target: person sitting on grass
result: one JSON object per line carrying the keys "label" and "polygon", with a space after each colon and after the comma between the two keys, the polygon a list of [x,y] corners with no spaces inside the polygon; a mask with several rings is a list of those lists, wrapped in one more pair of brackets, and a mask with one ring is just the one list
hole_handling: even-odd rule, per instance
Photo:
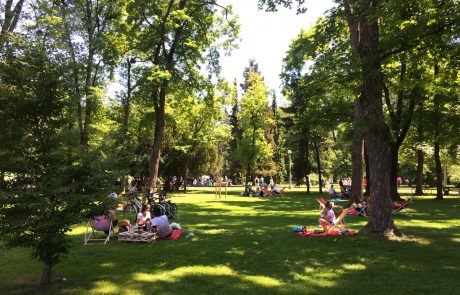
{"label": "person sitting on grass", "polygon": [[320,217],[318,221],[321,226],[322,226],[325,232],[328,231],[328,227],[335,225],[336,219],[335,214],[333,210],[333,203],[331,202],[326,202],[323,209],[320,212]]}
{"label": "person sitting on grass", "polygon": [[272,190],[272,195],[281,196],[283,195],[284,191],[284,187],[280,190],[278,186],[275,185]]}
{"label": "person sitting on grass", "polygon": [[336,192],[332,184],[331,186],[328,193],[331,198],[335,198],[340,196],[336,193]]}
{"label": "person sitting on grass", "polygon": [[151,215],[149,209],[150,211],[150,207],[148,204],[144,204],[142,207],[141,212],[140,211],[137,215],[137,225],[140,227],[145,227],[147,223],[149,223],[151,219]]}
{"label": "person sitting on grass", "polygon": [[254,196],[256,195],[256,191],[248,184],[245,186],[245,190],[244,195],[247,196]]}
{"label": "person sitting on grass", "polygon": [[162,214],[161,210],[159,206],[154,206],[153,209],[153,214],[154,218],[151,221],[152,228],[156,228],[159,236],[161,238],[165,238],[170,236],[172,232],[172,230],[169,224],[168,218],[166,215]]}

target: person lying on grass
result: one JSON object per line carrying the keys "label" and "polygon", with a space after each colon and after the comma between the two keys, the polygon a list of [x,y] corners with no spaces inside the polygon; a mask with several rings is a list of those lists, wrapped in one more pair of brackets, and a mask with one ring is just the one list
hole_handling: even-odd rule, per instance
{"label": "person lying on grass", "polygon": [[157,229],[160,238],[165,238],[170,236],[172,232],[171,228],[169,224],[168,218],[166,215],[162,214],[161,210],[159,206],[154,206],[153,209],[153,214],[154,218],[151,221],[152,228]]}

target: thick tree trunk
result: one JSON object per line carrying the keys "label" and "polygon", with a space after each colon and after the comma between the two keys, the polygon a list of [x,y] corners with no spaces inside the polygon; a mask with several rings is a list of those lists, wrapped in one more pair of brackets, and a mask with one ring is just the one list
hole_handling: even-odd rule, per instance
{"label": "thick tree trunk", "polygon": [[318,145],[316,141],[314,141],[315,156],[316,158],[317,166],[317,170],[319,182],[319,192],[322,193],[322,181],[321,164],[319,150],[319,149]]}
{"label": "thick tree trunk", "polygon": [[381,72],[379,50],[379,25],[376,18],[369,20],[368,14],[373,12],[378,5],[378,0],[366,0],[359,3],[360,39],[357,47],[361,63],[362,87],[362,92],[359,101],[362,107],[363,120],[366,122],[365,141],[368,149],[370,176],[369,183],[372,187],[369,205],[370,205],[370,213],[367,224],[360,232],[366,234],[370,233],[387,236],[402,235],[395,226],[392,217],[391,210],[392,206],[390,186],[391,153],[390,148],[390,136],[389,129],[385,122],[384,118],[382,101],[383,75]]}
{"label": "thick tree trunk", "polygon": [[41,277],[40,284],[43,286],[47,285],[51,283],[52,273],[52,265],[48,264],[46,264],[42,272]]}
{"label": "thick tree trunk", "polygon": [[364,153],[364,149],[363,134],[361,126],[362,123],[361,112],[358,108],[359,108],[359,103],[357,99],[355,102],[355,109],[354,113],[355,117],[355,123],[352,152],[352,175],[351,198],[352,202],[358,202],[363,200],[363,192],[362,188],[363,178],[363,164],[364,160],[363,157]]}
{"label": "thick tree trunk", "polygon": [[390,142],[391,163],[390,176],[390,192],[392,200],[396,201],[401,199],[399,194],[397,185],[396,180],[398,177],[397,172],[398,174],[398,156],[399,146],[394,142]]}
{"label": "thick tree trunk", "polygon": [[366,188],[365,194],[368,198],[370,195],[371,189],[370,180],[369,182],[370,176],[369,161],[369,157],[366,146],[366,144],[364,141],[364,151],[365,167],[365,171],[367,183]]}

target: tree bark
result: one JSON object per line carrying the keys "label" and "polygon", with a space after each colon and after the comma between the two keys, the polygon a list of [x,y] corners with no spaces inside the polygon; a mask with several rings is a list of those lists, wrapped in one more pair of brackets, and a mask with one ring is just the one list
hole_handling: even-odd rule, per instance
{"label": "tree bark", "polygon": [[362,191],[363,175],[364,150],[363,133],[361,127],[362,121],[361,114],[361,110],[359,110],[359,102],[357,99],[354,104],[354,114],[355,116],[354,133],[352,151],[352,174],[351,197],[352,202],[359,202],[363,200],[363,189]]}
{"label": "tree bark", "polygon": [[317,165],[317,170],[319,182],[319,193],[322,193],[322,178],[321,167],[321,163],[320,159],[318,143],[315,140],[314,142],[314,146],[316,159]]}
{"label": "tree bark", "polygon": [[443,200],[443,172],[440,157],[440,145],[438,141],[437,140],[434,144],[434,155],[436,170],[436,200]]}
{"label": "tree bark", "polygon": [[[149,184],[148,184],[150,192],[155,191],[157,182],[161,152],[164,137],[165,119],[165,110],[166,94],[170,81],[164,78],[160,86],[154,85],[152,93],[152,98],[155,110],[155,124],[153,144],[149,161]],[[160,52],[163,47],[165,58],[165,62],[164,66],[165,70],[173,71],[174,66],[175,52],[178,46],[186,23],[176,23],[177,26],[173,34],[173,40],[170,47],[169,52],[166,51],[164,42],[165,38],[166,22],[171,12],[172,5],[174,4],[174,0],[170,0],[167,11],[164,17],[160,28],[161,36],[156,48],[153,60],[153,64],[157,66],[160,65]],[[187,0],[180,0],[178,7],[178,10],[184,10]]]}
{"label": "tree bark", "polygon": [[367,184],[366,187],[365,195],[368,197],[370,196],[371,188],[369,180],[370,178],[369,162],[369,158],[366,146],[366,144],[364,141],[364,151],[365,167]]}
{"label": "tree bark", "polygon": [[[424,159],[424,155],[423,151],[419,148],[417,150],[417,165],[416,184],[415,195],[419,195],[417,196],[423,195],[423,171]],[[423,101],[419,103],[418,114],[417,135],[419,144],[423,143]]]}
{"label": "tree bark", "polygon": [[16,27],[20,17],[25,0],[19,0],[16,4],[14,8],[12,9],[13,0],[7,0],[4,7],[4,11],[5,15],[3,21],[0,34],[0,53],[2,53],[5,44],[7,40],[7,35],[13,32]]}
{"label": "tree bark", "polygon": [[396,142],[391,141],[390,144],[391,163],[390,176],[390,189],[391,199],[395,201],[399,200],[401,199],[399,194],[397,185],[396,180],[398,177],[397,172],[398,174],[398,155],[399,147]]}
{"label": "tree bark", "polygon": [[[358,2],[357,7],[358,12],[356,16],[359,22],[359,44],[355,44],[351,47],[357,48],[361,66],[361,71],[362,91],[359,98],[362,108],[362,113],[363,119],[366,124],[365,135],[365,141],[368,148],[370,177],[369,183],[372,187],[370,202],[370,213],[367,224],[360,232],[364,234],[374,234],[387,236],[402,235],[395,226],[392,218],[391,211],[392,204],[390,190],[390,165],[391,161],[390,146],[390,136],[389,129],[385,122],[384,118],[382,100],[383,78],[381,71],[379,51],[380,47],[379,42],[379,25],[377,19],[371,16],[378,5],[378,0],[367,0]],[[356,28],[350,27],[351,30]]]}
{"label": "tree bark", "polygon": [[155,120],[154,137],[152,149],[150,154],[149,169],[149,187],[150,193],[155,192],[157,188],[156,185],[157,185],[159,164],[161,155],[161,148],[163,141],[164,136],[165,120],[165,106],[166,88],[168,83],[165,81],[163,85],[160,90],[160,94],[153,94],[153,96],[159,95],[158,103],[159,102],[158,106],[155,106]]}
{"label": "tree bark", "polygon": [[132,63],[129,57],[126,59],[127,69],[127,91],[126,98],[123,105],[123,127],[122,125],[123,131],[123,135],[127,135],[129,128],[129,123],[130,109],[132,90],[131,71]]}
{"label": "tree bark", "polygon": [[[434,155],[436,174],[436,200],[443,200],[443,175],[440,157],[440,141],[439,137],[440,131],[440,121],[441,117],[440,110],[440,94],[436,93],[433,100],[434,114],[435,129],[434,138]],[[437,63],[434,68],[434,75],[436,79],[439,74],[439,66]]]}
{"label": "tree bark", "polygon": [[43,286],[48,285],[51,283],[52,273],[52,265],[50,264],[45,264],[43,271],[42,271],[40,283]]}

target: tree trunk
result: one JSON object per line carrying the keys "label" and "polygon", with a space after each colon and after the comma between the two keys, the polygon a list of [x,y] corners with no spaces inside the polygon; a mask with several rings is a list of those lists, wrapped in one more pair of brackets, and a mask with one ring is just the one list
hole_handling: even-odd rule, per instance
{"label": "tree trunk", "polygon": [[319,182],[319,193],[322,193],[322,180],[321,165],[319,152],[319,148],[317,143],[318,142],[314,141],[314,146],[316,159],[317,165],[317,170]]}
{"label": "tree trunk", "polygon": [[[423,195],[423,171],[424,159],[424,155],[423,151],[419,148],[417,150],[417,167],[416,184],[415,195]],[[419,144],[421,144],[423,141],[423,101],[419,102],[418,114],[417,135]]]}
{"label": "tree trunk", "polygon": [[[155,106],[155,120],[154,137],[152,149],[150,154],[149,169],[149,184],[148,184],[150,192],[156,191],[156,187],[157,183],[162,143],[163,143],[165,123],[165,106],[166,90],[169,82],[164,82],[160,90],[159,97],[159,102],[157,106]],[[153,96],[157,95],[154,92]]]}
{"label": "tree trunk", "polygon": [[16,4],[14,8],[12,9],[13,0],[7,0],[3,9],[5,14],[2,25],[0,35],[0,53],[2,53],[5,44],[7,39],[8,34],[13,33],[16,27],[20,17],[25,0],[19,0]]}
{"label": "tree trunk", "polygon": [[390,189],[391,199],[395,201],[400,200],[400,196],[398,193],[398,189],[397,185],[396,180],[398,177],[397,172],[398,174],[398,154],[399,146],[394,142],[390,142],[391,163],[390,176]]}
{"label": "tree trunk", "polygon": [[52,273],[52,265],[48,264],[45,264],[43,271],[42,271],[40,283],[43,286],[48,285],[51,283]]}
{"label": "tree trunk", "polygon": [[[440,126],[441,113],[440,115],[440,94],[436,93],[433,100],[434,116],[433,120],[435,124],[434,141],[434,155],[436,174],[436,197],[435,199],[439,200],[443,200],[443,189],[442,184],[443,176],[441,163],[440,156],[440,144],[439,140]],[[439,74],[439,70],[440,68],[438,64],[435,64],[434,69],[434,74],[436,79]]]}
{"label": "tree trunk", "polygon": [[369,183],[372,187],[370,198],[370,213],[367,224],[360,232],[364,234],[374,234],[387,236],[402,235],[395,226],[392,217],[391,210],[392,206],[390,186],[391,153],[390,152],[390,136],[389,129],[385,122],[384,118],[382,101],[383,75],[381,71],[379,51],[379,25],[377,19],[372,15],[370,20],[368,14],[374,12],[378,5],[378,0],[367,0],[359,2],[358,17],[360,23],[359,30],[360,36],[359,43],[357,47],[361,64],[361,69],[362,91],[359,99],[362,109],[363,118],[366,123],[365,138],[366,144],[368,148],[370,177]]}
{"label": "tree trunk", "polygon": [[438,141],[437,140],[434,144],[434,155],[436,170],[436,200],[443,200],[443,172],[441,164],[440,155],[440,145]]}
{"label": "tree trunk", "polygon": [[188,192],[187,191],[187,183],[189,172],[189,168],[188,157],[185,161],[184,177],[183,178],[184,193]]}
{"label": "tree trunk", "polygon": [[422,195],[423,195],[423,173],[424,157],[424,153],[419,148],[417,151],[417,167],[416,184],[415,195],[419,196]]}
{"label": "tree trunk", "polygon": [[127,91],[126,98],[123,105],[123,127],[122,125],[123,131],[123,135],[127,135],[129,129],[129,125],[130,107],[132,91],[131,70],[132,64],[130,58],[128,57],[126,61],[127,65]]}
{"label": "tree trunk", "polygon": [[366,177],[367,182],[365,194],[368,198],[370,195],[371,190],[370,181],[370,177],[369,160],[369,156],[367,150],[366,144],[364,141],[364,153]]}
{"label": "tree trunk", "polygon": [[364,150],[363,133],[360,125],[362,124],[362,118],[360,117],[361,111],[357,108],[359,108],[359,103],[357,99],[354,104],[355,112],[354,110],[355,118],[355,124],[352,151],[352,174],[351,197],[352,202],[358,202],[363,200],[363,192],[362,188],[363,178],[363,160]]}

